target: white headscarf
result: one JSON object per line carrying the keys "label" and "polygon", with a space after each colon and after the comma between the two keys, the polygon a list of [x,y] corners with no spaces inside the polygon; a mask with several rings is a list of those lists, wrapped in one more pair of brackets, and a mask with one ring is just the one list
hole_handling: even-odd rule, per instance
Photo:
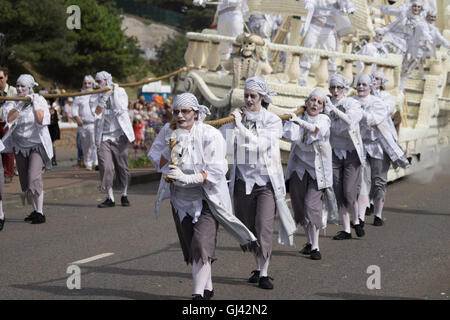
{"label": "white headscarf", "polygon": [[323,90],[319,88],[315,88],[309,95],[307,99],[307,100],[311,98],[313,96],[317,96],[323,99],[324,103],[325,103],[327,96],[325,92]]}
{"label": "white headscarf", "polygon": [[382,79],[381,85],[384,86],[387,81],[388,83],[388,81],[385,76],[383,72],[379,70],[375,70],[377,71],[374,71],[371,75],[374,81],[375,76],[376,77],[378,77]]}
{"label": "white headscarf", "polygon": [[198,116],[198,120],[199,122],[203,122],[207,115],[210,115],[211,113],[208,107],[199,104],[197,99],[193,94],[189,93],[182,93],[184,94],[180,94],[175,97],[172,104],[172,108],[175,109],[179,108],[183,106],[186,107],[190,107],[194,110],[199,112]]}
{"label": "white headscarf", "polygon": [[23,84],[29,88],[30,88],[30,93],[34,93],[33,88],[34,86],[38,86],[38,85],[37,81],[36,83],[32,75],[28,74],[23,74],[19,76],[16,83],[20,83]]}
{"label": "white headscarf", "polygon": [[105,71],[100,71],[102,72],[98,72],[95,77],[96,80],[106,80],[107,82],[107,86],[111,86],[113,85],[112,76],[111,74]]}
{"label": "white headscarf", "polygon": [[334,75],[330,77],[329,84],[330,87],[334,85],[341,85],[345,87],[347,89],[349,88],[349,84],[348,82],[343,75],[339,74],[334,74]]}
{"label": "white headscarf", "polygon": [[273,91],[269,90],[266,82],[264,78],[257,76],[249,78],[245,81],[245,85],[244,89],[255,91],[263,96],[266,103],[272,103],[272,101],[269,95],[276,95],[277,93]]}

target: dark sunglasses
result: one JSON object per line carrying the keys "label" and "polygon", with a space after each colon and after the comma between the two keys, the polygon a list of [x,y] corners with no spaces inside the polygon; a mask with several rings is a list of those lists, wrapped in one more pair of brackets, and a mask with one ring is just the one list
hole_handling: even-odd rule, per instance
{"label": "dark sunglasses", "polygon": [[177,115],[181,112],[182,115],[186,115],[192,111],[194,110],[192,109],[177,109],[173,111],[174,116],[175,115]]}

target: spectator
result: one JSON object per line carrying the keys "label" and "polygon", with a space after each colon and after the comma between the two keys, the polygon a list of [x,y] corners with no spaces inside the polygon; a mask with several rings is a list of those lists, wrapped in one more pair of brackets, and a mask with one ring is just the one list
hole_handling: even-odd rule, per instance
{"label": "spectator", "polygon": [[54,146],[54,141],[59,140],[60,138],[60,130],[58,122],[59,122],[58,112],[57,111],[53,105],[52,104],[49,110],[50,112],[50,125],[48,125],[48,128],[50,135],[52,143],[53,153],[52,164],[53,166],[57,166],[55,149]]}
{"label": "spectator", "polygon": [[[14,163],[15,159],[14,157],[14,153],[2,153],[2,162],[4,170],[5,183],[11,183],[14,176]],[[7,84],[8,78],[8,68],[4,67],[0,67],[0,92],[1,96],[13,96],[17,94],[17,90],[11,86]],[[6,123],[7,112],[6,109],[1,111],[5,112],[0,120],[0,137],[1,139],[8,129],[5,127]],[[2,107],[5,101],[0,101],[0,107]]]}
{"label": "spectator", "polygon": [[145,125],[140,115],[137,115],[136,118],[133,123],[133,128],[135,136],[134,147],[136,149],[140,148],[143,149],[145,148],[144,141],[144,135]]}

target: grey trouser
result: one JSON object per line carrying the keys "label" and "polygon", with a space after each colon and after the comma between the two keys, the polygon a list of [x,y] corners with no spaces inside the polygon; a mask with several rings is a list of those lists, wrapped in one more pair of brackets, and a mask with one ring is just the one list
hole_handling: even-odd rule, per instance
{"label": "grey trouser", "polygon": [[16,163],[20,182],[22,191],[38,196],[42,194],[43,190],[42,172],[43,166],[43,161],[40,153],[36,150],[32,150],[27,158],[20,153],[16,154]]}
{"label": "grey trouser", "polygon": [[339,208],[344,207],[348,208],[350,204],[351,206],[356,204],[361,187],[361,177],[362,167],[356,150],[347,153],[346,159],[340,159],[333,153],[332,157],[333,173],[333,187],[336,197],[337,203]]}
{"label": "grey trouser", "polygon": [[123,189],[128,185],[130,177],[128,162],[128,150],[129,142],[126,136],[122,135],[117,141],[113,142],[109,140],[101,142],[98,152],[98,158],[101,181],[101,187],[103,191],[113,187],[113,184],[115,173],[118,184],[118,188]]}
{"label": "grey trouser", "polygon": [[212,214],[206,201],[202,201],[203,206],[201,214],[198,220],[194,225],[192,222],[192,217],[187,214],[180,223],[179,215],[172,205],[172,210],[174,221],[185,261],[187,264],[197,262],[202,259],[203,264],[207,263],[209,258],[212,262],[216,260],[215,251],[217,239],[217,235],[218,223]]}
{"label": "grey trouser", "polygon": [[390,160],[389,156],[385,153],[383,153],[383,160],[373,158],[367,155],[367,161],[369,162],[371,171],[371,183],[370,198],[374,200],[385,200],[386,189],[387,181],[387,177],[388,171],[390,167]]}
{"label": "grey trouser", "polygon": [[[4,174],[4,170],[2,161],[1,161],[0,162],[0,201],[4,200],[3,199],[4,183],[5,179]],[[0,161],[1,159],[1,157],[0,156]]]}
{"label": "grey trouser", "polygon": [[295,222],[300,224],[305,227],[310,222],[318,228],[320,228],[322,224],[322,201],[323,191],[318,189],[317,181],[311,177],[306,170],[301,181],[296,172],[293,173],[289,180],[289,185],[290,195],[294,212],[294,216]]}
{"label": "grey trouser", "polygon": [[236,216],[257,238],[261,246],[256,251],[256,256],[260,256],[267,260],[272,255],[272,243],[275,215],[276,211],[274,191],[270,182],[263,186],[259,186],[255,184],[250,195],[246,195],[246,191],[245,182],[239,179],[236,179],[234,189],[234,208]]}

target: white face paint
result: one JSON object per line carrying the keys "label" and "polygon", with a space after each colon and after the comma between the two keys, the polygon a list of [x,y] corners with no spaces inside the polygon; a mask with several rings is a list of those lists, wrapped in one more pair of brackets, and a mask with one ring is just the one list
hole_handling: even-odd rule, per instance
{"label": "white face paint", "polygon": [[380,88],[382,84],[382,80],[384,80],[380,77],[374,77],[374,81],[375,80],[374,82],[377,90],[378,89]]}
{"label": "white face paint", "polygon": [[198,113],[198,111],[194,111],[191,107],[187,107],[181,106],[173,110],[174,119],[175,119],[178,128],[182,129],[189,130],[193,127],[195,120],[196,116]]}
{"label": "white face paint", "polygon": [[370,87],[369,83],[362,81],[357,83],[357,88],[358,96],[362,98],[363,98],[367,97],[370,93]]}
{"label": "white face paint", "polygon": [[413,14],[416,15],[420,15],[421,11],[422,13],[423,7],[421,5],[414,3],[413,2],[411,9]]}
{"label": "white face paint", "polygon": [[101,88],[105,88],[107,85],[107,80],[105,79],[97,79],[95,80],[98,87]]}
{"label": "white face paint", "polygon": [[306,102],[305,104],[307,113],[311,116],[317,116],[321,111],[322,113],[324,105],[324,101],[321,97],[317,96],[311,96]]}
{"label": "white face paint", "polygon": [[30,94],[30,88],[24,84],[20,82],[17,82],[16,85],[17,92],[19,97],[24,97]]}
{"label": "white face paint", "polygon": [[244,90],[244,99],[246,106],[247,110],[254,112],[259,112],[261,108],[261,103],[263,98],[258,92],[251,90],[246,90],[248,89]]}
{"label": "white face paint", "polygon": [[94,85],[94,83],[89,80],[84,80],[83,84],[83,88],[86,90],[90,90],[93,89]]}
{"label": "white face paint", "polygon": [[383,41],[383,34],[381,33],[377,33],[374,38],[375,43],[376,42],[380,42],[379,43]]}

